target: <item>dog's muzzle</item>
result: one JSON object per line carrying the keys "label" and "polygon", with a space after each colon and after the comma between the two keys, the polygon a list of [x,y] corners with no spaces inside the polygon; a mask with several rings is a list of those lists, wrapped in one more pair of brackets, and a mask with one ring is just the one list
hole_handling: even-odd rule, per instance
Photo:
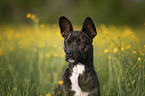
{"label": "dog's muzzle", "polygon": [[71,63],[74,63],[76,61],[72,59],[67,60]]}
{"label": "dog's muzzle", "polygon": [[73,50],[68,50],[66,53],[66,60],[69,62],[75,62],[75,60],[73,58],[74,53],[73,55]]}

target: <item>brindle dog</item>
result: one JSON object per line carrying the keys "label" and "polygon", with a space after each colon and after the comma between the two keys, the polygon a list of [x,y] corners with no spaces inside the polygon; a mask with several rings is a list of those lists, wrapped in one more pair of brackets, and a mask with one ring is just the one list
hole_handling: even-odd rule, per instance
{"label": "brindle dog", "polygon": [[59,25],[61,32],[61,34],[64,38],[64,50],[66,54],[65,59],[69,64],[64,73],[61,80],[63,81],[63,84],[58,86],[57,90],[56,88],[55,96],[100,96],[100,92],[99,83],[93,64],[93,44],[92,46],[93,39],[97,34],[95,26],[91,18],[89,17],[86,18],[83,24],[81,31],[73,31],[73,27],[71,23],[66,17],[62,16],[59,20]]}

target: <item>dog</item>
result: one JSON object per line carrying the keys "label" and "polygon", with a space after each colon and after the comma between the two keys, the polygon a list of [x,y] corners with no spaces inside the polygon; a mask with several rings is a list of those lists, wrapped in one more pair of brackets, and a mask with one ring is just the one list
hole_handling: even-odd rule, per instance
{"label": "dog", "polygon": [[61,79],[63,82],[63,84],[58,86],[55,92],[55,96],[100,96],[99,79],[98,81],[97,75],[94,68],[93,63],[93,44],[92,46],[93,39],[97,34],[95,26],[91,18],[89,17],[86,18],[83,24],[81,31],[73,31],[73,27],[71,23],[66,17],[62,16],[59,20],[59,25],[61,32],[61,34],[64,39],[64,43],[65,59],[69,64],[64,73]]}

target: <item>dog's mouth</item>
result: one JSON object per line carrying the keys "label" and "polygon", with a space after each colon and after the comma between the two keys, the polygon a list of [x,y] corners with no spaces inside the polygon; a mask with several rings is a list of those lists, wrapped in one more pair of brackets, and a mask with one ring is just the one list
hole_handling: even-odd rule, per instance
{"label": "dog's mouth", "polygon": [[71,63],[74,63],[76,61],[70,58],[68,61]]}

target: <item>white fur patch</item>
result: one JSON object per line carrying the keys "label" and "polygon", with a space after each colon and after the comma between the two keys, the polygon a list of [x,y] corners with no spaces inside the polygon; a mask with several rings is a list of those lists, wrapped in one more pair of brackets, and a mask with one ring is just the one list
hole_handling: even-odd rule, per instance
{"label": "white fur patch", "polygon": [[72,91],[76,91],[75,92],[74,96],[88,96],[89,92],[83,92],[79,86],[78,83],[78,78],[79,74],[83,74],[83,73],[85,70],[84,65],[80,64],[78,64],[75,66],[74,67],[72,70],[73,70],[72,74],[70,78],[72,85],[71,84]]}

